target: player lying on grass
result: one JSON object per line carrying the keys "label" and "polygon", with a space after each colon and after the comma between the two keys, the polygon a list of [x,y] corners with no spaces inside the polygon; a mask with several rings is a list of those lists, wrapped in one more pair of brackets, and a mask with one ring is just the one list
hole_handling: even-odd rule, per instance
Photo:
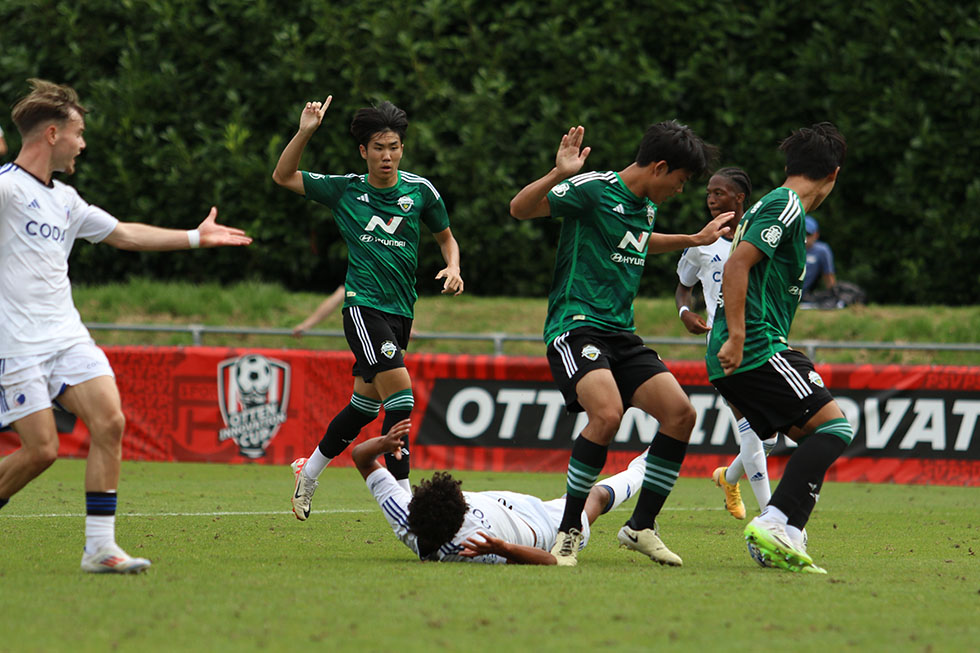
{"label": "player lying on grass", "polygon": [[[408,437],[410,421],[404,420],[395,425],[387,435],[376,437],[357,445],[352,452],[352,458],[397,537],[423,560],[454,562],[469,561],[491,564],[508,563],[555,565],[557,560],[550,552],[555,542],[565,504],[565,498],[544,501],[534,496],[508,491],[465,492],[460,489],[461,483],[446,472],[436,472],[430,480],[424,480],[414,488],[414,495],[400,486],[391,473],[377,462],[377,457],[388,452],[398,455],[404,439]],[[597,517],[617,507],[639,491],[645,471],[644,453],[630,462],[627,469],[596,484],[591,490],[582,515],[583,535],[580,549],[588,543],[591,525]]]}

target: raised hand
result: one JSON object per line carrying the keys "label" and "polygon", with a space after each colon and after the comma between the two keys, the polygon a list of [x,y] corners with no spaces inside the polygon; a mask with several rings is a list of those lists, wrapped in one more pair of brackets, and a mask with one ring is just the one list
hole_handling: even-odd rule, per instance
{"label": "raised hand", "polygon": [[696,236],[698,246],[712,244],[721,237],[726,237],[731,236],[732,229],[728,225],[734,216],[734,212],[726,212],[719,215],[705,226]]}
{"label": "raised hand", "polygon": [[241,246],[248,245],[252,242],[252,238],[248,237],[243,230],[222,225],[216,223],[217,208],[213,205],[208,215],[198,228],[200,235],[200,247],[205,248],[223,246]]}
{"label": "raised hand", "polygon": [[300,117],[300,131],[312,133],[318,128],[332,100],[332,95],[328,95],[324,102],[307,102]]}
{"label": "raised hand", "polygon": [[568,133],[563,136],[556,157],[556,168],[564,179],[577,173],[582,167],[591,150],[590,147],[581,148],[584,137],[584,126],[579,126],[570,129]]}

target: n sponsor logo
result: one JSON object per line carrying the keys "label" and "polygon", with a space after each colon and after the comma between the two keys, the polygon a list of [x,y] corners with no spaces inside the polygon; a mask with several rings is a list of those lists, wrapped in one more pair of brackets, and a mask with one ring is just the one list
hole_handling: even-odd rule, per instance
{"label": "n sponsor logo", "polygon": [[374,215],[370,220],[364,230],[370,232],[378,228],[379,228],[388,234],[395,234],[404,219],[402,216],[394,216],[386,223],[381,217]]}
{"label": "n sponsor logo", "polygon": [[264,456],[266,449],[287,417],[291,371],[288,363],[255,354],[246,354],[240,357],[227,359],[218,364],[218,403],[225,427],[219,430],[219,442],[231,439],[238,445],[240,454],[252,459]]}
{"label": "n sponsor logo", "polygon": [[645,231],[638,236],[635,236],[632,232],[627,231],[618,245],[618,249],[625,249],[631,246],[637,251],[640,252],[644,251],[649,237],[650,233]]}

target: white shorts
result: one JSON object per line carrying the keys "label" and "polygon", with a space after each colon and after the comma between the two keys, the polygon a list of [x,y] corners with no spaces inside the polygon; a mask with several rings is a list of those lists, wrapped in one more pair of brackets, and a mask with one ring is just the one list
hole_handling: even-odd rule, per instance
{"label": "white shorts", "polygon": [[[545,501],[531,495],[504,491],[494,491],[485,493],[506,499],[506,504],[528,524],[534,532],[539,548],[549,551],[554,546],[565,509],[565,497]],[[585,547],[590,537],[590,527],[587,516],[583,509],[581,516],[583,540],[580,549]]]}
{"label": "white shorts", "polygon": [[52,407],[52,401],[68,387],[102,376],[115,376],[103,350],[90,340],[54,353],[0,359],[0,426],[7,426],[19,419]]}

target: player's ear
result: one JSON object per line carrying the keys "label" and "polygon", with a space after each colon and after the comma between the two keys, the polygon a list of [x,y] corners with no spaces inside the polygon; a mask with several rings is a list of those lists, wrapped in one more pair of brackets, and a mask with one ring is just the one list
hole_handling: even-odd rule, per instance
{"label": "player's ear", "polygon": [[366,160],[367,158],[367,151],[365,146],[363,145],[359,145],[359,151],[362,158]]}

